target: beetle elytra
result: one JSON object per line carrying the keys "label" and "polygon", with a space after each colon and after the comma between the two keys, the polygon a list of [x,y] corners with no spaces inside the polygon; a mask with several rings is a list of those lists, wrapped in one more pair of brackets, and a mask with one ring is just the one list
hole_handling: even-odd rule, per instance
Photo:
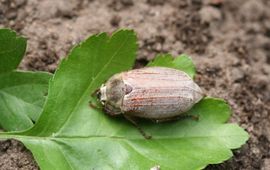
{"label": "beetle elytra", "polygon": [[123,114],[127,116],[146,118],[154,120],[165,120],[174,118],[188,111],[193,105],[201,100],[204,96],[202,91],[198,85],[184,72],[179,70],[163,67],[145,67],[147,68],[137,69],[120,73],[113,76],[104,84],[103,84],[99,90],[98,95],[101,102],[104,106],[104,110],[111,115],[116,115]]}

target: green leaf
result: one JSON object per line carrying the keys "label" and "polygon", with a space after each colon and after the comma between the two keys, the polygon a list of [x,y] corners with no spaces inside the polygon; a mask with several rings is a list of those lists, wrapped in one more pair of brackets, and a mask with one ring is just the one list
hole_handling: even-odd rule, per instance
{"label": "green leaf", "polygon": [[24,72],[14,71],[0,74],[0,80],[1,78],[0,87],[0,124],[5,130],[12,131],[24,130],[33,126],[33,121],[36,121],[40,115],[48,88],[48,84],[51,74],[43,72]]}
{"label": "green leaf", "polygon": [[149,62],[147,66],[157,66],[168,67],[178,69],[185,72],[192,78],[194,78],[196,71],[195,66],[192,61],[192,59],[188,56],[184,54],[181,55],[175,58],[173,58],[173,56],[169,54],[160,54],[162,55],[158,55],[153,61]]}
{"label": "green leaf", "polygon": [[[114,74],[121,71],[130,69],[134,62],[137,49],[136,37],[133,31],[123,30],[113,34],[112,39],[105,33],[95,35],[91,37],[77,47],[73,49],[69,56],[62,61],[52,81],[49,86],[49,93],[47,102],[40,120],[33,129],[32,131],[41,136],[47,136],[62,129],[69,120],[74,114],[82,109],[82,106],[87,106],[87,109],[91,93],[97,89],[107,79]],[[79,117],[80,119],[84,119],[84,117]]]}
{"label": "green leaf", "polygon": [[131,123],[121,118],[112,117],[108,116],[104,113],[89,106],[89,101],[91,98],[91,93],[112,75],[118,72],[130,69],[135,59],[135,53],[137,48],[136,39],[134,32],[126,30],[122,30],[113,34],[111,38],[104,33],[92,36],[79,46],[73,49],[67,59],[63,60],[50,83],[49,88],[49,94],[41,117],[33,128],[24,132],[10,133],[0,133],[0,138],[14,138],[20,140],[31,150],[41,169],[137,169],[149,169],[156,165],[160,165],[162,169],[174,169],[189,170],[200,169],[209,164],[219,163],[231,157],[232,153],[230,149],[234,149],[239,147],[247,140],[248,136],[246,132],[235,124],[223,124],[227,120],[230,114],[230,110],[227,104],[223,101],[218,99],[208,98],[203,100],[190,110],[190,114],[195,114],[199,115],[199,122],[192,119],[184,119],[177,121],[158,124],[144,121],[139,124],[147,133],[152,135],[152,140],[146,140]]}
{"label": "green leaf", "polygon": [[15,69],[16,69],[23,57],[26,49],[26,39],[22,37],[15,35],[17,34],[13,31],[8,29],[0,29],[0,73],[11,71]]}
{"label": "green leaf", "polygon": [[21,60],[25,52],[26,46],[26,39],[22,37],[16,35],[16,33],[8,29],[0,29],[0,96],[0,126],[6,130],[11,131],[25,130],[33,126],[33,121],[36,121],[40,114],[45,100],[45,93],[47,92],[50,75],[49,73],[29,72],[24,72],[14,71],[17,67]]}

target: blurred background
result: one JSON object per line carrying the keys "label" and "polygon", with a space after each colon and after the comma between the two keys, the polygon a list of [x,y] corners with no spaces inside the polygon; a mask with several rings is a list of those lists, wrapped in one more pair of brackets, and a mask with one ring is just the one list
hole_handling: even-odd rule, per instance
{"label": "blurred background", "polygon": [[[270,62],[270,0],[264,0],[128,0],[4,0],[0,0],[0,27],[12,28],[29,39],[26,55],[19,68],[25,70],[37,70],[54,72],[59,62],[69,51],[72,47],[92,34],[103,32],[111,33],[119,28],[133,28],[137,34],[140,48],[137,54],[136,68],[142,67],[158,53],[170,53],[176,56],[182,53],[190,55],[196,64],[198,74],[195,81],[211,96],[225,98],[231,106],[234,113],[230,121],[239,124],[249,132],[251,140],[239,150],[234,151],[234,157],[222,164],[207,166],[207,170],[215,169],[220,170],[270,170]],[[21,169],[30,170],[38,168],[30,152],[25,149],[21,143],[11,140],[0,141],[0,169]]]}

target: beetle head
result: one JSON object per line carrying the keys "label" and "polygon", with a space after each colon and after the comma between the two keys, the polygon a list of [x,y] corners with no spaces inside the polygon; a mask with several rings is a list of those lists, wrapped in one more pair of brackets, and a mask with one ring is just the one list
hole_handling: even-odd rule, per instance
{"label": "beetle head", "polygon": [[97,93],[97,97],[100,101],[102,105],[106,105],[105,104],[107,100],[106,89],[106,87],[103,83],[102,85]]}
{"label": "beetle head", "polygon": [[100,101],[104,106],[105,111],[109,114],[112,115],[116,115],[121,114],[121,107],[123,99],[125,95],[125,86],[120,74],[116,74],[107,81],[106,83],[102,85],[98,93],[98,97]]}

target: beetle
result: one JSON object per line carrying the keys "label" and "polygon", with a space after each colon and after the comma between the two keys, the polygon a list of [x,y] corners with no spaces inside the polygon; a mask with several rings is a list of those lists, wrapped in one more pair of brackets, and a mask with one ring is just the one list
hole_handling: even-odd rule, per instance
{"label": "beetle", "polygon": [[[185,72],[171,68],[161,67],[145,67],[147,68],[136,69],[129,71],[116,74],[113,76],[97,90],[97,96],[103,106],[104,111],[111,116],[122,115],[137,127],[141,134],[147,139],[153,138],[150,135],[146,134],[138,125],[134,118],[135,117],[145,118],[153,120],[156,122],[160,122],[177,119],[184,113],[188,111],[191,107],[202,99],[205,96],[200,88]],[[96,107],[95,106],[90,103],[90,106]]]}
{"label": "beetle", "polygon": [[174,119],[176,117],[181,115],[189,110],[193,105],[201,100],[204,96],[204,95],[201,89],[185,72],[171,68],[161,67],[145,67],[147,68],[135,69],[130,71],[119,73],[113,76],[104,84],[101,87],[98,91],[98,97],[104,107],[105,112],[111,115],[118,115],[122,114],[126,116],[138,117],[150,119],[158,121]]}

